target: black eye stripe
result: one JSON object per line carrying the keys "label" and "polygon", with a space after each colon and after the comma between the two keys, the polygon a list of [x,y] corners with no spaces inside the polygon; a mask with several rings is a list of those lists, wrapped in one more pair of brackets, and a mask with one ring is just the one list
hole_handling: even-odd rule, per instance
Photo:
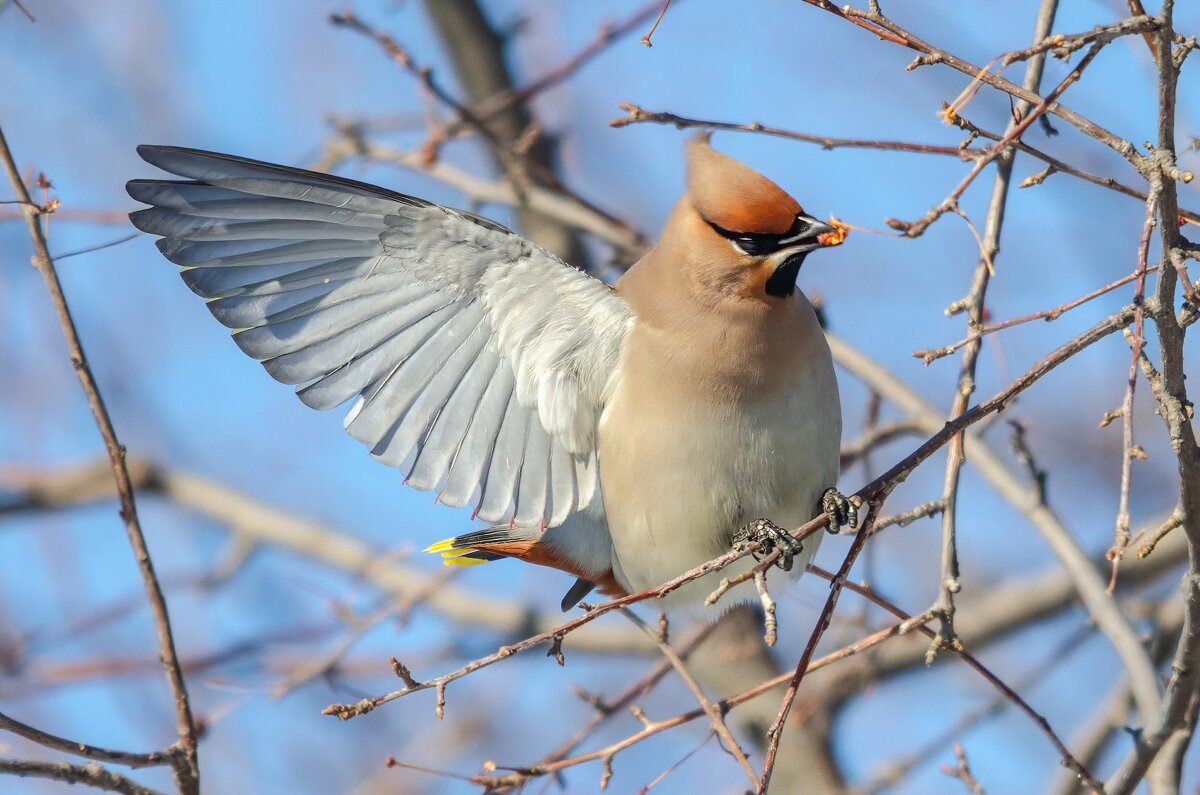
{"label": "black eye stripe", "polygon": [[771,254],[789,245],[793,244],[811,227],[811,223],[802,216],[798,216],[787,232],[781,235],[734,232],[709,221],[709,225],[720,235],[733,241],[747,254],[757,256]]}
{"label": "black eye stripe", "polygon": [[781,247],[780,242],[785,236],[782,235],[745,233],[733,232],[710,222],[708,224],[720,235],[731,240],[746,253],[752,255],[764,255],[777,251]]}

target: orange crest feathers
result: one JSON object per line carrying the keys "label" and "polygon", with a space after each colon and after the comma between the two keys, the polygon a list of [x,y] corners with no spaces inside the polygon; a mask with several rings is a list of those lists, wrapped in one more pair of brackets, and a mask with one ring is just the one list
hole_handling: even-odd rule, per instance
{"label": "orange crest feathers", "polygon": [[711,148],[708,133],[701,133],[690,140],[687,146],[688,170],[688,198],[695,209],[707,221],[730,231],[763,234],[785,234],[802,211],[798,202],[773,182],[740,162]]}

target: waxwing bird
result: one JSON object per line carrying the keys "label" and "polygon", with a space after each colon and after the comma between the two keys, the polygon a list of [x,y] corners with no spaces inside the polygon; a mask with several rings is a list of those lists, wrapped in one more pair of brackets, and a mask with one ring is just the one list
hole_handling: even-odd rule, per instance
{"label": "waxwing bird", "polygon": [[[183,180],[132,180],[127,192],[150,207],[130,214],[135,227],[161,237],[157,246],[243,349],[314,409],[351,404],[343,425],[378,461],[400,468],[408,485],[435,493],[448,506],[466,506],[491,527],[434,544],[447,563],[466,565],[509,557],[560,569],[579,578],[562,602],[566,610],[595,587],[614,595],[655,586],[723,553],[743,537],[781,548],[784,566],[802,571],[817,547],[818,535],[800,545],[778,528],[794,528],[826,510],[838,525],[853,521],[853,507],[836,492],[841,424],[838,390],[830,353],[813,308],[794,283],[805,256],[818,247],[840,243],[845,231],[808,216],[793,198],[759,173],[712,149],[704,136],[688,144],[688,189],[671,212],[658,243],[611,288],[488,219],[352,180],[225,155],[175,147],[141,146],[145,161]],[[677,592],[676,599],[702,598],[714,585],[705,578]]]}

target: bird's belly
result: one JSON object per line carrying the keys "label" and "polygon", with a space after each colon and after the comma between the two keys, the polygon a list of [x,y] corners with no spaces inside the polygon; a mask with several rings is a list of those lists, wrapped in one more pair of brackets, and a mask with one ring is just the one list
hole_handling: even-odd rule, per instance
{"label": "bird's belly", "polygon": [[[754,519],[767,518],[791,530],[813,517],[822,492],[836,483],[841,414],[836,400],[827,400],[837,389],[819,378],[798,383],[773,400],[721,406],[678,400],[666,394],[656,397],[636,396],[636,414],[620,388],[606,415],[601,432],[601,477],[603,498],[614,548],[614,571],[626,587],[636,591],[664,582],[730,549],[733,533]],[[706,579],[683,595],[685,602],[701,599],[714,585]],[[795,569],[801,571],[820,539],[816,537]]]}

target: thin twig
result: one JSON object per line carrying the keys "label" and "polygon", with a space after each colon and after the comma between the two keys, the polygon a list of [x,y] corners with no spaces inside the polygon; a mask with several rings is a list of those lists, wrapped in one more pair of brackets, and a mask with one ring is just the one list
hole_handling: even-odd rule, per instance
{"label": "thin twig", "polygon": [[650,29],[639,41],[647,47],[652,47],[651,38],[668,9],[673,0],[665,0],[659,13]]}
{"label": "thin twig", "polygon": [[[959,200],[978,175],[993,161],[1002,157],[1011,157],[1010,143],[1017,140],[1039,116],[1060,106],[1057,101],[1059,96],[1080,78],[1083,72],[1104,47],[1107,42],[1099,41],[1092,45],[1079,62],[1053,90],[1043,98],[1003,135],[1000,140],[976,159],[971,169],[945,199],[917,220],[908,222],[889,219],[888,224],[909,237],[917,237],[923,234],[929,226],[945,214],[957,210]],[[1034,96],[1034,92],[1026,92]]]}
{"label": "thin twig", "polygon": [[944,502],[939,499],[923,503],[903,513],[881,516],[872,528],[872,534],[876,534],[889,527],[895,526],[904,527],[920,519],[934,516],[944,511]]}
{"label": "thin twig", "polygon": [[[639,27],[660,9],[660,0],[653,0],[621,21],[611,24],[602,24],[593,40],[582,49],[545,73],[520,87],[501,92],[475,105],[474,112],[479,119],[486,122],[513,106],[527,103],[532,99],[577,73],[581,68],[600,54],[610,45],[632,32],[635,28]],[[453,134],[453,127],[448,134]]]}
{"label": "thin twig", "polygon": [[1180,281],[1183,243],[1179,230],[1176,180],[1189,178],[1176,167],[1176,100],[1180,64],[1173,51],[1173,0],[1164,0],[1157,33],[1158,107],[1157,145],[1142,171],[1149,183],[1151,196],[1157,193],[1162,264],[1147,311],[1155,326],[1161,367],[1149,380],[1175,456],[1179,480],[1179,509],[1186,520],[1180,527],[1190,547],[1189,569],[1181,585],[1184,619],[1159,711],[1142,715],[1143,728],[1135,739],[1134,748],[1107,783],[1111,795],[1130,793],[1146,775],[1152,792],[1178,791],[1183,754],[1190,743],[1200,697],[1200,520],[1200,467],[1190,401],[1185,382],[1184,342],[1186,327],[1174,310]]}
{"label": "thin twig", "polygon": [[[900,784],[904,777],[943,751],[948,743],[970,731],[986,720],[1001,714],[1012,702],[1004,695],[998,693],[991,701],[968,711],[934,737],[924,742],[915,750],[882,765],[882,772],[874,777],[866,784],[854,789],[854,795],[877,795]],[[1083,625],[1046,651],[1039,662],[1031,666],[1012,686],[1019,692],[1045,681],[1049,672],[1065,661],[1093,635],[1095,627]],[[1085,767],[1089,766],[1087,758],[1075,753]],[[1072,783],[1078,788],[1078,782],[1071,772]],[[851,683],[857,689],[858,683]]]}
{"label": "thin twig", "polygon": [[[1003,681],[972,654],[963,648],[950,649],[985,679],[1038,725],[1060,754],[1063,764],[1075,772],[1083,783],[1096,792],[1104,793],[1103,787],[1073,755],[1054,731],[1047,719],[1035,710],[1010,686]],[[897,617],[906,617],[907,613],[872,589],[852,582],[845,582],[845,588],[869,600]],[[936,633],[924,621],[915,628],[928,637],[934,637]],[[924,614],[932,616],[932,610]]]}
{"label": "thin twig", "polygon": [[485,123],[472,109],[465,106],[440,85],[433,75],[432,70],[416,63],[408,52],[394,37],[371,26],[350,10],[329,13],[328,21],[335,26],[347,28],[375,41],[388,55],[394,62],[414,77],[433,95],[443,104],[455,111],[465,122],[489,139],[494,138]]}
{"label": "thin twig", "polygon": [[652,639],[709,717],[713,730],[724,742],[725,747],[741,767],[752,785],[756,782],[757,778],[745,754],[725,723],[723,712],[710,701],[680,655],[660,633],[650,627],[639,617],[629,609],[623,607],[620,612],[630,621]]}
{"label": "thin twig", "polygon": [[1120,564],[1130,540],[1130,521],[1129,506],[1132,476],[1132,465],[1136,456],[1133,429],[1134,401],[1140,358],[1145,341],[1143,327],[1146,276],[1148,271],[1148,256],[1151,234],[1155,226],[1155,218],[1158,204],[1156,195],[1153,191],[1146,204],[1146,213],[1137,253],[1136,284],[1133,299],[1135,310],[1131,343],[1131,355],[1124,397],[1121,408],[1122,418],[1122,449],[1120,485],[1113,543],[1107,554],[1112,565],[1108,589],[1110,593],[1115,589]]}
{"label": "thin twig", "polygon": [[[704,709],[699,708],[659,721],[651,721],[636,707],[630,710],[643,724],[642,729],[635,733],[604,747],[546,764],[510,768],[513,772],[505,776],[474,775],[470,779],[474,783],[496,789],[508,786],[519,786],[530,778],[555,774],[562,770],[591,761],[609,760],[619,752],[657,734],[706,716]],[[861,653],[889,639],[903,635],[932,618],[925,614],[891,625],[815,661],[808,667],[811,673]],[[786,673],[756,685],[736,695],[717,702],[716,707],[726,712],[784,684],[792,677],[792,673]]]}
{"label": "thin twig", "polygon": [[[595,731],[605,720],[631,706],[636,699],[641,698],[674,668],[669,660],[663,659],[641,678],[611,700],[603,701],[596,697],[587,698],[588,702],[595,708],[595,714],[582,726],[552,751],[545,755],[537,764],[544,765],[559,761],[569,756],[570,752]],[[685,660],[717,627],[717,622],[704,622],[700,628],[686,641],[676,649],[678,656]]]}
{"label": "thin twig", "polygon": [[6,730],[44,747],[97,761],[117,764],[132,768],[172,765],[171,754],[162,752],[136,753],[112,750],[86,744],[52,735],[0,713],[0,730]]}
{"label": "thin twig", "polygon": [[[755,544],[734,549],[659,586],[614,599],[591,608],[581,615],[554,628],[525,638],[513,644],[501,647],[495,652],[472,661],[456,670],[438,677],[420,682],[417,687],[410,686],[381,695],[362,699],[352,704],[333,704],[326,707],[322,713],[345,720],[365,714],[383,704],[412,693],[432,688],[444,690],[445,686],[472,673],[521,652],[559,639],[609,612],[646,599],[663,597],[687,583],[718,570],[747,555],[757,548]],[[812,525],[825,521],[823,517],[808,524]]]}
{"label": "thin twig", "polygon": [[630,101],[617,105],[628,114],[610,121],[608,126],[621,127],[641,123],[671,124],[680,129],[698,127],[707,129],[756,133],[819,145],[822,149],[853,148],[877,149],[881,150],[945,155],[966,159],[984,152],[980,149],[964,149],[957,146],[914,143],[890,140],[857,139],[815,135],[762,124],[757,122],[736,123],[697,119],[681,116],[673,113],[649,111]]}
{"label": "thin twig", "polygon": [[778,627],[776,615],[776,603],[769,593],[764,572],[756,570],[754,576],[755,585],[764,614],[764,641],[766,645],[772,647],[776,645],[778,634]]}
{"label": "thin twig", "polygon": [[[1005,143],[1017,139],[1039,112],[1049,106],[1044,103],[1031,114],[1028,103],[1018,104],[1002,140],[995,144],[989,158],[998,159],[987,215],[985,235],[983,240],[954,200],[954,210],[966,220],[980,248],[980,261],[976,266],[970,290],[964,303],[968,333],[983,324],[987,291],[994,272],[994,259],[998,255],[1013,165],[1013,151]],[[940,649],[958,643],[954,627],[955,597],[961,588],[957,543],[957,501],[962,467],[966,459],[966,434],[959,434],[949,448],[942,492],[942,526],[938,598],[935,605],[939,620],[939,630],[926,655],[926,665],[931,664]],[[983,344],[977,341],[965,346],[949,417],[953,419],[965,411],[975,390],[977,362]],[[1041,0],[1032,37],[1034,47],[1040,45],[1050,32],[1057,12],[1058,0]],[[1030,55],[1025,71],[1024,87],[1032,93],[1038,93],[1043,71],[1044,54],[1035,53]],[[1062,93],[1072,80],[1070,74],[1047,98],[1047,103]],[[1085,56],[1072,74],[1081,74],[1089,58]],[[1087,56],[1094,57],[1100,45],[1095,45]],[[981,158],[971,173],[979,173]]]}
{"label": "thin twig", "polygon": [[637,258],[650,244],[639,232],[623,222],[614,222],[609,215],[589,205],[581,204],[565,194],[537,186],[528,186],[520,196],[509,182],[484,180],[440,160],[431,161],[420,152],[409,152],[364,139],[359,129],[343,125],[338,128],[339,135],[328,143],[317,165],[318,170],[327,170],[348,159],[358,157],[399,166],[426,174],[436,180],[462,191],[471,203],[497,203],[518,207],[525,206],[551,217],[559,223],[588,233],[620,250],[624,256]]}
{"label": "thin twig", "polygon": [[[1051,507],[1040,502],[1025,480],[1017,476],[979,435],[969,434],[973,466],[996,490],[1000,496],[1024,514],[1057,557],[1094,622],[1109,641],[1130,677],[1140,713],[1148,715],[1157,711],[1159,704],[1159,677],[1139,634],[1114,598],[1106,592],[1106,580],[1100,577],[1093,561],[1086,555],[1056,512]],[[836,362],[922,423],[927,434],[944,430],[944,415],[888,370],[838,337],[826,334]],[[1119,316],[1118,328],[1122,328],[1132,320],[1134,306],[1128,305],[1085,334],[1090,340],[1093,333],[1110,333],[1118,329],[1106,325]],[[1109,330],[1101,332],[1100,326]]]}
{"label": "thin twig", "polygon": [[1017,419],[1009,419],[1008,423],[1012,430],[1011,445],[1014,453],[1025,469],[1031,484],[1036,493],[1039,504],[1045,505],[1047,501],[1048,472],[1039,466],[1035,458],[1027,436],[1028,426],[1024,421]]}
{"label": "thin twig", "polygon": [[[767,794],[778,753],[784,726],[796,697],[800,685],[808,671],[817,645],[830,623],[840,595],[853,564],[868,538],[874,517],[878,512],[878,504],[873,504],[866,525],[861,529],[848,550],[841,566],[830,583],[830,592],[809,638],[785,693],[779,712],[767,733],[768,742],[763,770],[759,779],[757,792],[761,795]],[[885,498],[889,489],[881,495],[880,503]]]}
{"label": "thin twig", "polygon": [[60,254],[54,255],[53,259],[56,263],[64,259],[81,255],[113,247],[130,241],[144,234],[141,230],[130,233],[109,241],[73,250]]}
{"label": "thin twig", "polygon": [[12,0],[13,4],[24,14],[31,23],[36,23],[37,20],[25,6],[21,0]]}
{"label": "thin twig", "polygon": [[846,470],[880,446],[903,436],[921,435],[920,425],[910,420],[900,420],[894,422],[869,425],[859,437],[843,444],[840,451],[841,469]]}
{"label": "thin twig", "polygon": [[956,765],[952,766],[944,764],[941,767],[942,772],[951,777],[960,780],[971,795],[986,795],[984,789],[970,769],[964,748],[960,743],[955,742],[953,748],[956,759]]}
{"label": "thin twig", "polygon": [[1137,558],[1144,558],[1153,553],[1158,544],[1164,538],[1173,530],[1181,526],[1184,518],[1182,514],[1177,508],[1175,512],[1152,533],[1147,540],[1140,545],[1137,552]]}
{"label": "thin twig", "polygon": [[[1049,27],[1041,38],[1032,46],[1023,50],[1010,52],[1003,56],[1004,63],[1009,64],[1051,53],[1057,58],[1063,59],[1087,44],[1099,41],[1111,42],[1117,38],[1133,34],[1148,33],[1157,30],[1160,25],[1160,21],[1141,12],[1134,12],[1134,16],[1106,25],[1099,25],[1088,31],[1075,34],[1057,34],[1049,37]],[[1027,84],[1026,89],[1035,92]]]}
{"label": "thin twig", "polygon": [[[827,0],[802,0],[807,4],[842,18],[873,33],[883,39],[900,45],[926,56],[925,62],[943,64],[1034,106],[1043,103],[1043,98],[998,75],[990,73],[963,59],[924,41],[876,11],[864,12],[849,6],[840,7]],[[1140,165],[1143,158],[1129,142],[1059,102],[1054,102],[1046,110],[1087,135],[1103,143],[1131,162],[1136,167]]]}
{"label": "thin twig", "polygon": [[669,767],[657,776],[648,784],[637,791],[637,795],[645,795],[688,760],[711,740],[718,735],[713,732],[709,732],[699,743]]}
{"label": "thin twig", "polygon": [[[701,127],[710,129],[756,133],[815,144],[825,149],[846,148],[861,148],[944,155],[970,159],[983,154],[985,150],[979,148],[916,143],[900,141],[842,138],[810,134],[761,124],[757,122],[737,123],[691,118],[668,112],[649,111],[633,103],[618,104],[629,115],[609,121],[610,126],[620,127],[643,122],[671,124],[679,128]],[[1028,187],[1040,183],[1052,173],[1062,173],[1142,201],[1146,200],[1146,194],[1111,177],[1102,177],[1067,163],[1023,141],[1014,141],[1009,145],[1049,165],[1037,180],[1023,182],[1019,187]],[[999,142],[1003,136],[980,128],[960,116],[955,124],[971,133]],[[1200,224],[1200,213],[1180,209],[1180,217]]]}
{"label": "thin twig", "polygon": [[[1091,291],[1080,297],[1047,310],[1043,310],[993,324],[979,326],[971,334],[949,345],[938,348],[917,350],[912,353],[913,357],[920,358],[927,365],[964,347],[987,335],[1019,325],[1037,320],[1052,322],[1058,319],[1061,315],[1138,278],[1139,274],[1137,270]],[[1148,273],[1158,269],[1158,265],[1147,268]]]}
{"label": "thin twig", "polygon": [[54,266],[40,221],[40,214],[34,207],[27,188],[22,180],[2,130],[0,128],[0,158],[17,197],[23,202],[28,230],[35,249],[34,265],[43,276],[68,347],[71,361],[82,387],[107,450],[121,507],[120,513],[140,571],[157,632],[159,653],[174,700],[178,741],[181,751],[173,765],[179,790],[186,795],[199,793],[198,738],[189,703],[188,694],[176,651],[166,602],[156,575],[138,516],[134,494],[125,460],[125,450],[118,440],[106,407],[90,368]]}

